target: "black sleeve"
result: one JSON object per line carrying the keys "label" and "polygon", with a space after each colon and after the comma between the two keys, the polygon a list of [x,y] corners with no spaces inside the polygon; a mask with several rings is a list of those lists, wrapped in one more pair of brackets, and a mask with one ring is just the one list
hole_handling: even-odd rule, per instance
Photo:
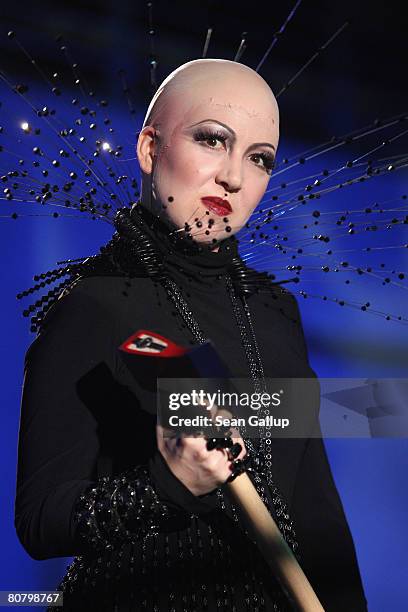
{"label": "black sleeve", "polygon": [[[191,512],[191,503],[199,511],[208,511],[205,501],[201,502],[175,478],[165,464],[161,466],[161,472],[153,467],[158,460],[153,457],[151,465],[137,465],[115,478],[105,477],[98,480],[96,468],[100,449],[97,423],[94,416],[85,406],[78,391],[79,381],[95,368],[104,367],[115,373],[119,339],[117,335],[117,322],[114,315],[80,282],[50,309],[41,332],[26,353],[19,433],[17,478],[15,507],[15,527],[21,543],[32,558],[40,560],[61,556],[74,556],[127,537],[129,533],[138,538],[159,527],[171,514]],[[158,486],[167,470],[167,480],[175,480],[176,488],[167,495]]]}
{"label": "black sleeve", "polygon": [[[297,473],[291,512],[299,545],[302,567],[327,612],[343,612],[348,609],[357,612],[366,612],[367,605],[360,575],[353,541],[341,501],[333,477],[322,437],[320,425],[317,421],[312,437],[307,440],[303,456]],[[294,319],[298,322],[293,329],[299,349],[298,352],[309,366],[308,354],[299,309],[295,299],[292,295]]]}

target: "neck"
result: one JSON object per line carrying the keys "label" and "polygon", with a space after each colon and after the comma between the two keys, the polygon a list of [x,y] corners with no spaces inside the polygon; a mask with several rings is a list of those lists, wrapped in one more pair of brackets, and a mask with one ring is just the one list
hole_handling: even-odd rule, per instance
{"label": "neck", "polygon": [[208,289],[219,281],[222,281],[230,266],[233,258],[238,256],[237,242],[234,236],[230,236],[212,250],[208,246],[194,241],[190,238],[176,234],[159,217],[154,215],[141,204],[137,204],[132,207],[131,217],[148,237],[153,247],[162,261],[169,275],[182,284],[188,281],[190,285]]}

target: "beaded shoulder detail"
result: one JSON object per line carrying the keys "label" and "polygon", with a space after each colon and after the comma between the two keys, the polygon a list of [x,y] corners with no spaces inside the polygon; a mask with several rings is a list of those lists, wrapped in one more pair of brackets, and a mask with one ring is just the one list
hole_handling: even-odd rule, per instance
{"label": "beaded shoulder detail", "polygon": [[[132,234],[133,242],[130,241],[129,230],[131,229],[126,222],[130,217],[130,208],[126,207],[119,210],[115,218],[115,225],[117,229],[108,243],[100,247],[100,253],[83,258],[61,261],[62,267],[52,269],[34,276],[35,284],[26,290],[17,294],[17,299],[22,299],[49,286],[54,285],[36,301],[28,305],[23,311],[23,316],[31,318],[31,332],[39,332],[43,321],[48,311],[58,299],[69,292],[81,278],[92,276],[105,276],[109,275],[130,276],[152,276],[159,267],[159,261],[152,262],[152,247],[148,242],[141,230],[139,230],[136,237]],[[139,244],[135,245],[136,238]]]}
{"label": "beaded shoulder detail", "polygon": [[281,286],[285,281],[274,282],[275,278],[274,276],[266,272],[260,272],[246,265],[241,257],[233,257],[230,275],[235,287],[241,294],[248,295],[255,293],[269,293],[277,297],[281,295],[290,294],[286,289]]}

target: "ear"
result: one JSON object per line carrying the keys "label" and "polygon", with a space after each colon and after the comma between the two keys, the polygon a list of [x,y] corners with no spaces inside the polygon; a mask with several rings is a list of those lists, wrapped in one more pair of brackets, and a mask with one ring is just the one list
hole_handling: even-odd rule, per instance
{"label": "ear", "polygon": [[152,126],[145,126],[139,134],[137,145],[137,155],[141,170],[146,174],[151,174],[153,166],[153,159],[157,152],[155,152],[155,137],[156,129]]}

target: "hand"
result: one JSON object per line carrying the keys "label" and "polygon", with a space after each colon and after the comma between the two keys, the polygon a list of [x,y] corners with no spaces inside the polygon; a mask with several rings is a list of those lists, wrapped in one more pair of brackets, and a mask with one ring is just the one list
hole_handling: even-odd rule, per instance
{"label": "hand", "polygon": [[[158,448],[172,473],[196,496],[207,494],[225,482],[232,472],[232,461],[229,457],[228,449],[222,448],[216,448],[212,450],[207,450],[207,440],[201,435],[196,437],[181,435],[177,437],[164,437],[165,431],[161,425],[156,425],[156,433]],[[243,459],[247,453],[244,442],[236,431],[231,438],[234,443],[239,443],[242,447],[240,454],[234,459]]]}

